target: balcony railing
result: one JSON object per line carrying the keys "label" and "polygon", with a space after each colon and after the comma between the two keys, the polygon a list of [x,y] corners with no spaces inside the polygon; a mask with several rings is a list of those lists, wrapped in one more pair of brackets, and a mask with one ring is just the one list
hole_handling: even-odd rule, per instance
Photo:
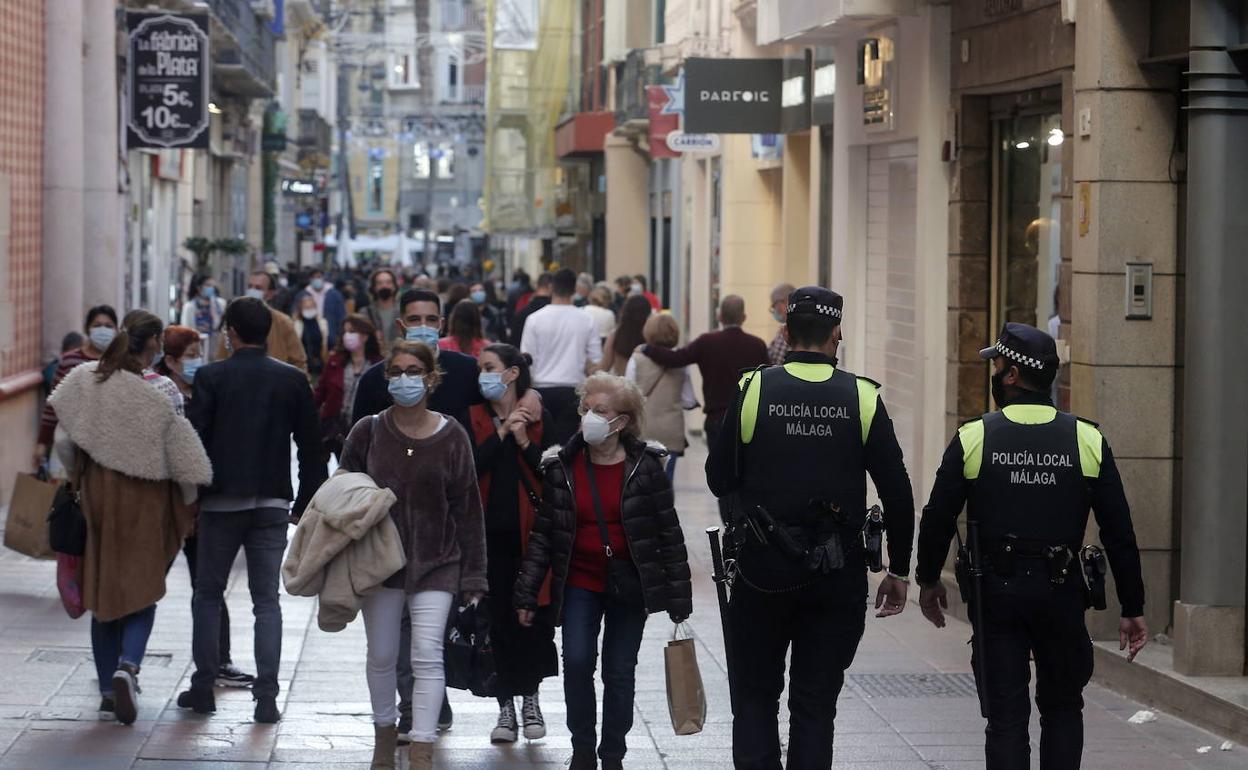
{"label": "balcony railing", "polygon": [[207,0],[210,10],[224,32],[218,35],[214,26],[214,76],[217,86],[222,92],[247,97],[270,97],[275,91],[275,42],[273,34],[266,23],[255,14],[248,0]]}
{"label": "balcony railing", "polygon": [[485,13],[478,3],[473,0],[438,0],[436,7],[440,24],[440,31],[444,32],[467,31],[479,31],[485,29]]}
{"label": "balcony railing", "polygon": [[616,87],[616,125],[622,127],[649,119],[649,110],[646,87],[660,83],[660,66],[647,64],[647,49],[633,49],[628,54],[624,62],[618,66],[618,75]]}

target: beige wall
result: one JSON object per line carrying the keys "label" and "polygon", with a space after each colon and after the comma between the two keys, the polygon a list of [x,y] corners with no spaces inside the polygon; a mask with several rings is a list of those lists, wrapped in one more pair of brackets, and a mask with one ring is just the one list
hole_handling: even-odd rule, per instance
{"label": "beige wall", "polygon": [[776,325],[768,313],[769,294],[782,268],[783,241],[781,217],[782,171],[778,169],[760,170],[751,153],[751,140],[749,135],[722,135],[723,179],[721,241],[721,297],[736,293],[744,298],[747,312],[746,331],[769,341],[776,333]]}
{"label": "beige wall", "polygon": [[0,434],[6,438],[0,444],[0,508],[7,509],[12,492],[16,473],[31,471],[31,457],[37,438],[40,404],[38,388],[0,402]]}
{"label": "beige wall", "polygon": [[605,153],[606,172],[608,187],[606,206],[606,267],[608,281],[619,275],[649,274],[649,220],[648,202],[649,158],[637,150],[626,139],[611,135],[607,139]]}

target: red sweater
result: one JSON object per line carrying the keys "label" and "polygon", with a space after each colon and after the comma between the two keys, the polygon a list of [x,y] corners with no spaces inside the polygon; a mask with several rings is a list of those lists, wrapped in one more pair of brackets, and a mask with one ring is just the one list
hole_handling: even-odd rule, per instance
{"label": "red sweater", "polygon": [[[577,515],[577,528],[567,586],[601,593],[605,591],[607,559],[602,543],[586,469],[589,454],[583,451],[573,463],[573,482]],[[615,558],[631,560],[626,537],[621,522],[622,489],[624,481],[625,462],[608,466],[594,465],[595,478],[611,545]]]}

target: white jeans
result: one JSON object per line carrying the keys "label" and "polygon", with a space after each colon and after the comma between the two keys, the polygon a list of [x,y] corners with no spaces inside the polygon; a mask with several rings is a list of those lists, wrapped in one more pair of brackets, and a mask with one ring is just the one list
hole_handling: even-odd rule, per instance
{"label": "white jeans", "polygon": [[437,722],[444,695],[445,679],[443,656],[444,638],[453,595],[442,591],[424,591],[408,596],[402,589],[381,588],[365,596],[362,608],[367,638],[367,658],[366,673],[375,724],[392,725],[398,721],[396,668],[400,643],[400,626],[405,600],[408,604],[412,629],[411,655],[414,683],[411,739],[416,742],[435,742]]}

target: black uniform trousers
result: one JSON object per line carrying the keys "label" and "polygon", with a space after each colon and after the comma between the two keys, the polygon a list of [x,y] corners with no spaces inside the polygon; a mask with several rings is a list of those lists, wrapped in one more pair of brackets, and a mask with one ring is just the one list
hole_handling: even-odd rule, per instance
{"label": "black uniform trousers", "polygon": [[[1041,770],[1077,770],[1080,765],[1083,741],[1082,691],[1091,678],[1093,667],[1092,648],[1084,618],[1085,607],[1083,589],[1077,576],[1058,586],[1050,582],[1046,564],[1038,559],[1019,559],[1015,575],[1007,579],[991,574],[984,577],[984,645],[989,684],[987,695],[990,713],[986,731],[986,765],[989,770],[1026,770],[1029,766],[1030,658],[1034,657],[1037,678],[1035,700],[1041,716],[1040,765]],[[980,672],[980,661],[973,655],[973,670]]]}
{"label": "black uniform trousers", "polygon": [[852,662],[865,628],[867,583],[861,553],[847,560],[846,567],[831,576],[822,576],[798,590],[771,594],[751,587],[747,581],[764,588],[801,584],[811,579],[809,573],[783,572],[751,567],[750,559],[742,558],[741,571],[733,585],[729,616],[734,697],[733,749],[734,765],[739,770],[776,770],[782,767],[778,727],[779,698],[783,692],[786,654],[792,645],[789,697],[790,727],[787,766],[790,770],[825,770],[832,765],[836,702],[844,682],[844,672]]}

